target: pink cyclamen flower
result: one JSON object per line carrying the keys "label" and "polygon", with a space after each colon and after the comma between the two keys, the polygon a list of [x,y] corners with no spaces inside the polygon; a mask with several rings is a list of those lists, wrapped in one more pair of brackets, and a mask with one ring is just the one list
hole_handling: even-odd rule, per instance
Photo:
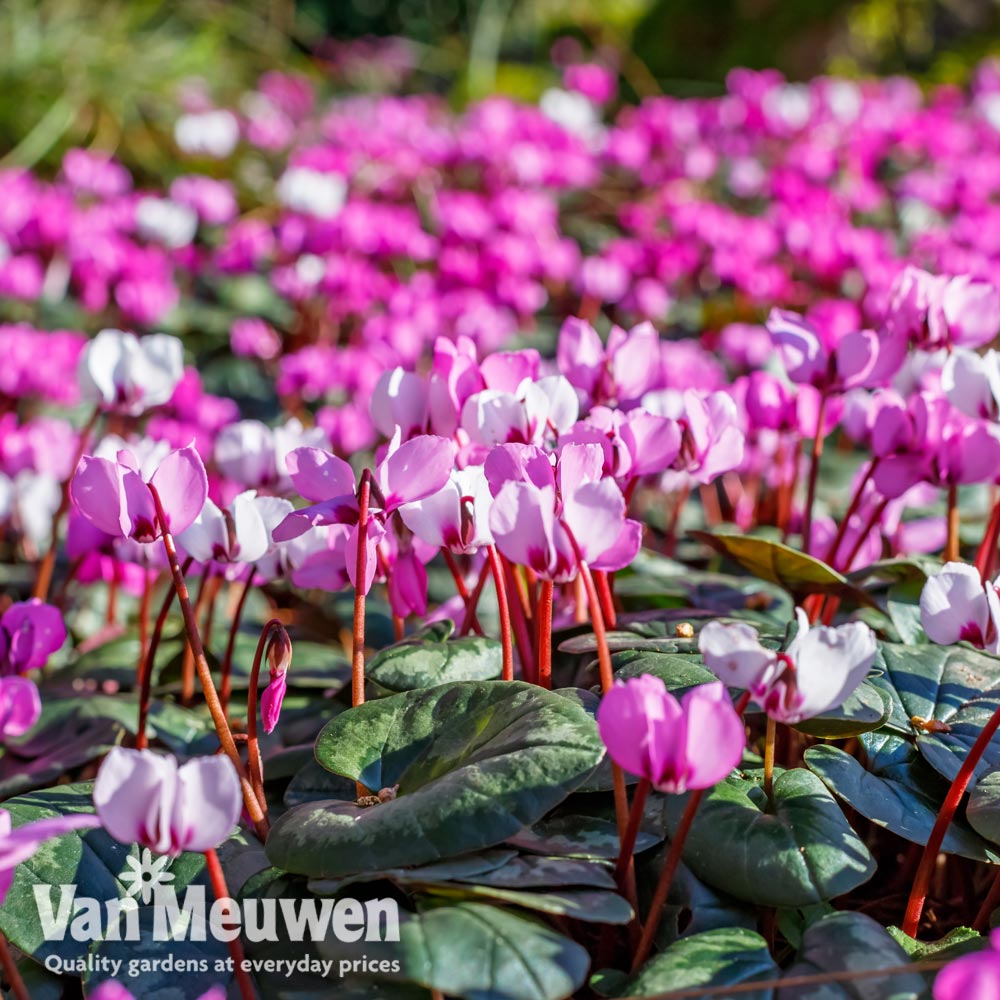
{"label": "pink cyclamen flower", "polygon": [[225,756],[195,758],[180,766],[174,757],[160,755],[147,750],[137,751],[115,746],[107,756],[98,773],[93,792],[97,814],[108,833],[124,844],[138,843],[160,854],[176,856],[185,851],[203,852],[214,848],[230,834],[238,822],[243,802],[239,779],[231,761]]}
{"label": "pink cyclamen flower", "polygon": [[920,605],[921,623],[929,639],[937,644],[950,645],[960,641],[966,641],[993,654],[1000,652],[1000,597],[997,589],[1000,579],[991,584],[982,582],[979,571],[973,566],[958,562],[949,562],[926,581],[921,596]]}
{"label": "pink cyclamen flower", "polygon": [[980,951],[963,955],[944,966],[936,976],[933,987],[933,1000],[993,1000],[1000,995],[1000,927],[991,932],[988,947]]}
{"label": "pink cyclamen flower", "polygon": [[32,822],[13,828],[10,813],[4,809],[0,809],[0,905],[13,883],[16,867],[31,858],[45,841],[69,832],[101,826],[98,816],[91,814],[70,814]]}
{"label": "pink cyclamen flower", "polygon": [[134,334],[113,329],[104,329],[87,345],[80,357],[78,372],[81,395],[107,409],[136,416],[150,408],[168,402],[183,374],[183,349],[179,339],[165,334],[158,334],[139,339]]}
{"label": "pink cyclamen flower", "polygon": [[268,647],[269,683],[261,696],[261,715],[264,731],[268,734],[274,730],[279,719],[283,700],[287,687],[287,675],[292,659],[292,646],[284,629],[278,629]]}
{"label": "pink cyclamen flower", "polygon": [[16,603],[10,606],[0,619],[0,675],[20,674],[44,666],[50,654],[59,649],[65,641],[67,633],[61,614],[55,607],[44,603],[35,597],[28,601]]}
{"label": "pink cyclamen flower", "polygon": [[669,692],[661,679],[648,674],[617,683],[604,697],[598,709],[597,720],[601,737],[612,760],[624,769],[647,780],[659,791],[679,794],[691,789],[708,788],[723,780],[741,760],[746,740],[744,724],[735,710],[723,684],[711,683],[693,688],[679,701]]}
{"label": "pink cyclamen flower", "polygon": [[158,523],[151,487],[157,491],[166,515],[168,530],[175,535],[182,532],[194,522],[204,506],[208,488],[207,475],[201,459],[194,447],[189,445],[167,455],[149,476],[140,466],[134,454],[127,450],[118,451],[116,461],[90,456],[81,459],[71,483],[71,497],[79,512],[99,529],[112,536],[130,538],[139,542],[153,542],[162,535],[162,526]]}
{"label": "pink cyclamen flower", "polygon": [[[115,980],[105,980],[94,990],[88,993],[88,1000],[136,1000],[135,996],[124,986]],[[226,992],[223,986],[213,986],[198,998],[198,1000],[225,1000]]]}
{"label": "pink cyclamen flower", "polygon": [[862,683],[873,663],[877,650],[877,642],[871,629],[863,623],[852,622],[836,627],[811,627],[805,612],[797,607],[798,632],[784,653],[768,650],[760,644],[756,630],[741,623],[727,624],[712,622],[702,629],[699,645],[706,666],[722,679],[746,688],[772,718],[787,724],[794,724],[821,714],[842,704]]}
{"label": "pink cyclamen flower", "polygon": [[215,561],[219,563],[248,565],[256,562],[266,554],[273,545],[269,526],[278,523],[293,510],[291,501],[275,497],[258,497],[255,490],[248,490],[236,496],[231,504],[222,509],[210,500],[206,500],[202,509],[191,525],[177,536],[178,543],[190,555],[201,562]]}
{"label": "pink cyclamen flower", "polygon": [[0,677],[0,743],[8,738],[22,735],[33,727],[40,717],[42,707],[38,689],[32,680],[18,676]]}

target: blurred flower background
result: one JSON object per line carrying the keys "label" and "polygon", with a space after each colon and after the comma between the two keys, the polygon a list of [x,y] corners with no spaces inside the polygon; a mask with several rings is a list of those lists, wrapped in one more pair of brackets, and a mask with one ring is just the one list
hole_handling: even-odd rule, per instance
{"label": "blurred flower background", "polygon": [[496,91],[532,101],[559,79],[559,59],[573,60],[575,45],[619,67],[622,100],[662,93],[684,96],[721,95],[726,72],[735,66],[778,68],[792,79],[806,79],[829,70],[843,76],[908,72],[930,82],[963,82],[977,61],[997,50],[1000,6],[979,0],[671,0],[265,0],[241,3],[218,0],[5,0],[0,6],[0,149],[2,166],[58,166],[64,149],[78,144],[111,151],[141,178],[152,180],[177,170],[173,156],[175,100],[197,101],[200,80],[220,105],[236,99],[267,69],[304,72],[334,88],[368,91],[431,91],[447,95],[457,107]]}

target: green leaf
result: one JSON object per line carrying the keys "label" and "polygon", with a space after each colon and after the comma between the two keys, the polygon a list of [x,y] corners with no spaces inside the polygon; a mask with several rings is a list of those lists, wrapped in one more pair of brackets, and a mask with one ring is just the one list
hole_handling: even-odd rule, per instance
{"label": "green leaf", "polygon": [[[880,733],[869,742],[868,769],[841,749],[830,746],[815,746],[805,752],[805,764],[838,796],[872,822],[913,843],[926,845],[948,786],[920,756],[911,744],[895,736]],[[1000,861],[998,857],[961,817],[955,817],[946,835],[942,850],[981,861]]]}
{"label": "green leaf", "polygon": [[[507,843],[526,851],[542,854],[596,860],[617,858],[620,844],[617,827],[614,822],[595,817],[574,815],[545,819],[507,839]],[[661,838],[641,830],[637,837],[635,852],[640,853],[658,843]]]}
{"label": "green leaf", "polygon": [[[755,932],[744,928],[719,928],[684,937],[676,941],[649,961],[614,995],[630,997],[652,997],[672,991],[705,987],[725,987],[778,978],[781,972],[771,957],[766,940]],[[771,1000],[774,996],[773,988],[766,988],[740,993],[740,997],[749,1000]]]}
{"label": "green leaf", "polygon": [[[558,1000],[573,995],[584,983],[589,965],[589,955],[579,944],[534,920],[484,903],[464,902],[427,908],[415,914],[401,914],[399,942],[365,942],[365,954],[375,961],[399,961],[400,971],[383,975],[435,989],[448,996],[478,1000]],[[324,959],[357,959],[357,946],[345,945],[330,937],[316,945]]]}
{"label": "green leaf", "polygon": [[268,839],[267,850],[273,864],[288,871],[315,876],[339,876],[370,870],[424,863],[497,845],[542,817],[592,774],[604,752],[593,718],[575,701],[521,682],[458,682],[369,702],[341,714],[322,730],[315,751],[321,765],[376,790],[398,786],[397,798],[369,809],[342,802],[307,804],[292,809],[277,821]]}
{"label": "green leaf", "polygon": [[612,663],[616,677],[624,680],[646,674],[650,674],[663,680],[668,690],[678,696],[696,686],[717,681],[717,677],[703,664],[699,655],[686,655],[680,654],[631,650],[613,655]]}
{"label": "green leaf", "polygon": [[450,640],[453,622],[438,622],[414,636],[380,651],[366,666],[366,678],[388,692],[395,693],[427,688],[444,683],[460,681],[485,681],[500,678],[502,670],[502,647],[500,641],[480,636],[471,636]]}
{"label": "green leaf", "polygon": [[[854,912],[837,912],[821,919],[806,929],[796,963],[785,971],[784,978],[839,972],[854,973],[908,965],[907,954],[880,924],[863,914]],[[779,992],[782,1000],[841,1000],[929,1000],[929,992],[921,975],[916,970],[854,980],[847,978],[826,984],[818,991],[816,985],[784,985]]]}
{"label": "green leaf", "polygon": [[[882,688],[890,697],[891,711],[884,728],[909,738],[920,732],[916,744],[922,756],[949,781],[957,774],[963,760],[985,724],[1000,704],[1000,659],[962,645],[947,647],[932,645],[910,646],[882,643],[876,666],[884,665],[884,673],[870,678],[871,683]],[[977,777],[1000,766],[1000,737],[989,744],[975,772]],[[914,717],[935,723],[942,730],[925,734],[909,720]]]}
{"label": "green leaf", "polygon": [[822,561],[776,541],[740,534],[691,531],[690,535],[737,563],[755,577],[781,586],[796,596],[812,593],[822,593],[853,597],[865,603],[870,603],[870,598],[851,584],[844,576]]}
{"label": "green leaf", "polygon": [[[761,775],[734,774],[704,794],[685,844],[683,859],[698,878],[736,898],[760,905],[800,907],[837,897],[861,885],[873,875],[876,865],[863,842],[857,837],[834,798],[816,776],[802,768],[778,773],[773,784],[773,811],[766,811],[767,802],[759,782]],[[668,796],[664,798],[664,813],[670,834],[677,830],[688,796]]]}
{"label": "green leaf", "polygon": [[889,695],[866,680],[856,689],[840,707],[798,724],[793,728],[812,736],[825,739],[844,739],[875,730],[881,727],[891,714],[891,701]]}
{"label": "green leaf", "polygon": [[981,778],[972,789],[966,809],[966,817],[973,828],[982,836],[994,844],[1000,844],[1000,772],[992,772]]}
{"label": "green leaf", "polygon": [[557,916],[588,922],[615,924],[627,924],[632,920],[633,912],[627,901],[615,892],[572,889],[537,891],[514,890],[487,885],[454,884],[447,887],[438,885],[422,887],[432,895],[454,900],[469,899],[506,904]]}

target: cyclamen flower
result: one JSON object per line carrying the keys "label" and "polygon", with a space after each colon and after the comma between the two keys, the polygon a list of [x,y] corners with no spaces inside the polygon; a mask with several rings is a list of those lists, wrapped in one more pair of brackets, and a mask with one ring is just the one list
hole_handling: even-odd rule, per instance
{"label": "cyclamen flower", "polygon": [[287,687],[287,675],[292,659],[292,648],[285,629],[279,629],[270,643],[267,651],[270,681],[261,696],[260,706],[262,723],[265,733],[270,734],[278,724],[282,703]]}
{"label": "cyclamen flower", "polygon": [[58,650],[66,640],[67,632],[60,612],[54,607],[32,597],[28,602],[19,602],[10,606],[0,619],[0,677],[24,673],[44,666],[50,654]]}
{"label": "cyclamen flower", "polygon": [[926,581],[920,599],[921,624],[929,639],[937,644],[948,645],[964,640],[993,654],[1000,653],[1000,596],[998,596],[999,578],[991,584],[982,582],[979,571],[973,566],[958,562],[950,562]]}
{"label": "cyclamen flower", "polygon": [[140,415],[150,408],[168,402],[183,374],[183,347],[177,338],[163,334],[151,335],[140,340],[134,334],[107,328],[101,332],[87,345],[80,358],[78,375],[82,397],[98,403],[104,408],[134,416]]}
{"label": "cyclamen flower", "polygon": [[71,498],[81,514],[106,534],[146,543],[157,540],[163,533],[158,521],[151,488],[157,491],[166,515],[168,531],[178,535],[191,525],[200,513],[207,497],[207,475],[200,457],[191,445],[168,454],[147,478],[147,470],[142,470],[133,452],[124,449],[118,452],[116,461],[90,456],[82,458],[71,483]]}
{"label": "cyclamen flower", "polygon": [[454,463],[455,447],[450,440],[426,434],[401,444],[398,429],[385,457],[376,468],[373,479],[380,496],[372,499],[366,537],[367,556],[365,581],[355,580],[357,548],[360,543],[358,526],[359,516],[358,485],[350,465],[338,457],[316,448],[298,448],[288,456],[288,468],[296,488],[303,497],[314,502],[312,506],[291,512],[273,532],[274,540],[280,542],[294,539],[316,525],[352,525],[345,547],[346,572],[353,586],[369,591],[376,571],[376,549],[386,533],[386,522],[404,504],[421,500],[439,491],[447,481]]}
{"label": "cyclamen flower", "polygon": [[100,820],[93,814],[69,814],[27,823],[13,828],[10,813],[5,809],[0,809],[0,904],[2,904],[13,882],[17,866],[30,859],[44,842],[66,833],[101,826]]}
{"label": "cyclamen flower", "polygon": [[[88,993],[88,1000],[136,1000],[135,996],[124,986],[115,980],[105,980],[94,990]],[[226,992],[224,986],[213,986],[199,997],[198,1000],[225,1000]]]}
{"label": "cyclamen flower", "polygon": [[32,680],[18,676],[0,677],[0,743],[8,738],[22,735],[33,727],[40,717],[42,708],[38,689]]}
{"label": "cyclamen flower", "polygon": [[598,444],[571,444],[562,450],[557,468],[554,472],[545,453],[535,447],[503,446],[492,451],[484,470],[495,496],[489,519],[489,527],[501,552],[514,563],[528,567],[544,579],[558,581],[573,579],[578,571],[574,540],[583,560],[597,570],[620,570],[633,561],[641,545],[641,524],[626,517],[626,501],[615,480],[603,478],[604,452]]}
{"label": "cyclamen flower", "polygon": [[686,693],[679,702],[669,691],[661,679],[648,674],[616,683],[601,701],[597,714],[599,732],[612,760],[626,771],[646,779],[659,791],[680,794],[690,789],[707,789],[727,777],[741,760],[746,740],[744,724],[735,710],[723,684],[713,683],[699,686]]}
{"label": "cyclamen flower", "polygon": [[286,460],[291,451],[301,447],[328,449],[331,443],[325,431],[319,427],[305,428],[297,418],[290,418],[282,425],[272,428],[256,420],[243,420],[228,425],[221,430],[216,439],[214,451],[215,463],[224,475],[247,488],[284,492],[292,487]]}
{"label": "cyclamen flower", "polygon": [[404,524],[422,541],[437,548],[446,547],[456,552],[471,553],[483,546],[493,544],[493,538],[489,528],[489,514],[492,504],[492,496],[482,467],[473,466],[464,469],[452,471],[448,481],[439,491],[419,501],[403,505],[399,512]]}
{"label": "cyclamen flower", "polygon": [[785,653],[771,651],[761,645],[756,630],[742,623],[726,624],[711,621],[700,631],[699,646],[706,666],[721,679],[748,689],[771,718],[789,724],[794,724],[821,714],[842,704],[862,683],[873,663],[877,650],[877,642],[871,629],[863,623],[853,622],[836,627],[811,627],[805,612],[797,607],[798,631]]}
{"label": "cyclamen flower", "polygon": [[983,950],[960,956],[947,964],[938,973],[934,981],[933,990],[934,1000],[993,1000],[1000,995],[1000,927],[992,931],[989,938],[989,946]]}
{"label": "cyclamen flower", "polygon": [[221,510],[212,500],[206,500],[202,509],[191,525],[177,536],[177,543],[198,561],[248,565],[256,562],[266,554],[273,544],[269,525],[280,523],[293,509],[290,501],[275,497],[259,497],[253,489],[237,495],[231,504]]}
{"label": "cyclamen flower", "polygon": [[175,757],[116,747],[109,752],[100,768],[93,789],[94,804],[102,825],[117,840],[126,844],[137,843],[157,853],[175,857],[185,851],[203,852],[212,849],[229,836],[239,819],[243,802],[239,779],[231,761],[223,755],[193,759],[178,767]]}

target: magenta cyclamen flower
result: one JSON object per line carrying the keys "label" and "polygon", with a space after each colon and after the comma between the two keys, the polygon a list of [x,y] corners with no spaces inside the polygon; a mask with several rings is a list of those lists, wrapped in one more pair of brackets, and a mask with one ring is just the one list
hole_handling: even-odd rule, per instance
{"label": "magenta cyclamen flower", "polygon": [[281,628],[274,637],[268,647],[269,683],[261,696],[261,711],[262,723],[265,733],[271,733],[279,720],[282,703],[287,687],[287,674],[292,660],[292,648],[285,631]]}
{"label": "magenta cyclamen flower", "polygon": [[32,680],[18,676],[0,677],[0,743],[8,738],[22,735],[34,726],[41,714],[41,702],[38,689]]}
{"label": "magenta cyclamen flower", "polygon": [[[113,980],[105,980],[94,991],[88,993],[88,1000],[136,1000],[135,996],[123,985]],[[225,1000],[225,988],[221,986],[214,986],[200,996],[197,1000]]]}
{"label": "magenta cyclamen flower", "polygon": [[691,690],[679,701],[667,690],[664,681],[650,674],[617,683],[603,698],[597,714],[599,732],[613,761],[627,771],[646,779],[659,791],[679,794],[691,789],[708,788],[723,780],[741,760],[746,740],[743,722],[735,710],[723,684],[717,683],[702,685]]}
{"label": "magenta cyclamen flower", "polygon": [[197,451],[190,445],[168,454],[148,478],[132,452],[124,449],[118,452],[116,461],[90,456],[82,457],[71,484],[71,497],[81,514],[107,534],[146,543],[154,541],[162,535],[151,490],[156,489],[163,506],[169,531],[175,535],[188,528],[200,514],[206,500],[208,487],[206,471]]}
{"label": "magenta cyclamen flower", "polygon": [[100,826],[100,820],[93,814],[72,814],[30,822],[13,829],[10,814],[6,809],[0,809],[0,905],[13,883],[16,867],[31,858],[45,841],[69,832]]}
{"label": "magenta cyclamen flower", "polygon": [[18,674],[44,666],[50,654],[59,649],[65,641],[67,633],[61,614],[55,607],[34,598],[26,602],[19,602],[10,606],[0,619],[0,675]]}
{"label": "magenta cyclamen flower", "polygon": [[995,929],[991,932],[989,946],[984,950],[961,956],[946,965],[936,976],[933,988],[933,1000],[993,1000],[1000,995],[1000,929]]}
{"label": "magenta cyclamen flower", "polygon": [[950,562],[927,580],[921,595],[920,605],[921,623],[930,641],[943,645],[951,645],[961,640],[994,654],[1000,652],[1000,597],[997,590],[1000,580],[984,584],[977,569],[964,563]]}
{"label": "magenta cyclamen flower", "polygon": [[101,766],[93,788],[94,803],[102,825],[116,839],[125,844],[137,843],[161,854],[176,856],[185,851],[203,852],[214,848],[232,832],[240,816],[243,800],[239,780],[231,761],[223,755],[193,759],[179,767],[175,757],[117,747],[112,749]]}
{"label": "magenta cyclamen flower", "polygon": [[771,651],[761,645],[756,630],[741,623],[725,624],[710,621],[700,632],[699,645],[706,666],[727,683],[746,688],[772,718],[790,725],[821,714],[842,704],[863,681],[874,661],[878,646],[874,634],[864,623],[852,622],[836,627],[810,627],[806,612],[797,608],[798,631],[785,653]]}

